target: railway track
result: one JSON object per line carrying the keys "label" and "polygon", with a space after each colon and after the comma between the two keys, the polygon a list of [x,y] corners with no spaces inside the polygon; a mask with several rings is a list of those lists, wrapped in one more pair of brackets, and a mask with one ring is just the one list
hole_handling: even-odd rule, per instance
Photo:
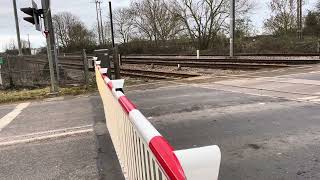
{"label": "railway track", "polygon": [[170,72],[156,71],[132,69],[126,69],[122,68],[120,73],[123,75],[129,76],[132,77],[137,77],[157,79],[180,79],[185,78],[196,77],[200,75],[192,74],[178,73]]}
{"label": "railway track", "polygon": [[[199,68],[222,69],[253,70],[268,68],[282,68],[289,67],[297,65],[306,64],[313,64],[320,63],[319,55],[315,54],[308,54],[308,56],[297,54],[290,56],[283,55],[279,54],[274,54],[271,56],[264,56],[264,53],[257,56],[250,56],[243,54],[242,56],[238,56],[233,58],[226,56],[202,56],[198,59],[194,56],[175,56],[177,55],[155,56],[146,55],[142,56],[141,55],[131,56],[122,56],[122,63],[127,64],[135,64],[169,66],[178,66],[179,63],[183,67]],[[127,76],[134,77],[158,79],[172,79],[192,77],[193,75],[173,73],[142,70],[122,69],[120,74]],[[83,70],[83,61],[81,56],[75,56],[71,56],[59,57],[59,65],[66,69]],[[34,63],[47,63],[44,57],[27,56],[25,59]]]}
{"label": "railway track", "polygon": [[198,59],[193,56],[125,56],[121,59],[123,63],[127,63],[138,62],[136,63],[153,61],[158,62],[156,61],[170,62],[178,62],[207,63],[215,63],[217,64],[222,63],[227,64],[225,63],[246,64],[248,67],[251,64],[259,64],[263,65],[268,64],[293,65],[312,64],[320,63],[320,59],[316,56],[307,56],[309,57],[301,56],[291,56],[293,57],[285,56],[274,56],[270,57],[258,56],[253,57],[249,56],[239,56],[231,58],[224,56],[203,56]]}
{"label": "railway track", "polygon": [[[122,68],[120,73],[125,76],[131,77],[135,77],[153,79],[159,79],[157,80],[164,79],[171,80],[176,79],[180,79],[184,78],[195,77],[199,75],[193,74],[177,73],[173,72],[153,71],[148,70],[132,69]],[[66,69],[81,70],[83,70],[83,64],[78,63],[60,62],[59,65]],[[27,61],[29,61],[33,63],[44,64],[48,63],[47,62],[43,60],[31,60],[31,59]]]}
{"label": "railway track", "polygon": [[218,62],[204,62],[184,61],[170,61],[150,60],[137,60],[139,61],[133,60],[125,60],[127,61],[123,61],[123,63],[128,64],[149,64],[168,66],[176,66],[179,64],[183,67],[191,67],[202,68],[223,69],[230,69],[251,70],[256,70],[266,68],[279,68],[290,67],[290,65],[282,64],[268,64],[248,63],[238,63]]}

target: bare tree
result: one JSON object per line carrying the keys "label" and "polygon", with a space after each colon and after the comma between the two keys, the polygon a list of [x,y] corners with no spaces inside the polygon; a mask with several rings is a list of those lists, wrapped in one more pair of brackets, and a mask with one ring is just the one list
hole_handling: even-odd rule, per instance
{"label": "bare tree", "polygon": [[62,46],[63,48],[71,50],[71,49],[79,47],[85,47],[91,45],[95,43],[94,34],[94,33],[88,30],[84,24],[78,17],[70,13],[66,12],[62,12],[53,16],[53,20],[54,28],[58,38],[59,38],[59,42]]}
{"label": "bare tree", "polygon": [[267,31],[274,34],[278,35],[290,33],[294,33],[296,30],[296,1],[294,0],[280,0],[282,1],[276,0],[271,0],[270,4],[269,5],[270,8],[272,13],[270,17],[265,21],[264,25]]}
{"label": "bare tree", "polygon": [[[212,43],[217,34],[224,32],[228,32],[228,27],[227,29],[228,22],[226,21],[229,17],[230,13],[230,5],[229,0],[173,0],[171,6],[176,8],[171,12],[180,18],[183,21],[189,35],[192,40],[197,46],[200,49],[205,49],[209,47],[210,43]],[[238,18],[246,14],[253,8],[253,4],[248,0],[236,0],[236,11]]]}
{"label": "bare tree", "polygon": [[131,5],[131,9],[134,16],[134,25],[139,31],[141,35],[146,37],[150,40],[154,40],[156,42],[159,40],[165,41],[166,40],[173,39],[177,34],[183,30],[182,22],[180,18],[176,14],[172,14],[173,8],[167,1],[163,0],[140,0],[142,1],[135,0]]}
{"label": "bare tree", "polygon": [[[110,21],[108,16],[103,22],[103,26],[101,28],[103,32],[101,33],[103,33],[104,41],[105,45],[111,42],[111,34]],[[91,32],[93,32],[95,37],[98,37],[99,36],[98,32],[97,27],[98,26],[96,22],[93,26],[93,29],[92,27]]]}
{"label": "bare tree", "polygon": [[14,39],[10,39],[10,40],[6,45],[6,50],[13,50],[17,49],[16,43]]}
{"label": "bare tree", "polygon": [[131,39],[135,32],[136,31],[134,27],[134,19],[132,10],[129,8],[119,8],[121,9],[117,9],[114,14],[115,15],[114,18],[116,30],[116,35],[120,38],[121,38],[123,43],[125,44],[126,43]]}

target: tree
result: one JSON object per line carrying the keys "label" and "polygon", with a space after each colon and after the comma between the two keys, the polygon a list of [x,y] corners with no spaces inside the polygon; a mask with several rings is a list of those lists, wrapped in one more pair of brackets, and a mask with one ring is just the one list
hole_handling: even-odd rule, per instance
{"label": "tree", "polygon": [[177,36],[177,34],[183,30],[183,26],[182,22],[179,17],[175,14],[171,13],[173,11],[173,6],[169,5],[167,1],[163,0],[140,0],[142,1],[135,0],[131,5],[132,14],[134,17],[133,22],[133,26],[138,29],[138,33],[143,37],[147,37],[149,40],[153,40],[157,43],[158,40],[164,41],[168,40],[173,39]]}
{"label": "tree", "polygon": [[252,23],[252,22],[248,17],[244,17],[246,18],[237,19],[235,23],[235,32],[236,36],[240,38],[247,37],[253,34],[254,34],[254,29]]}
{"label": "tree", "polygon": [[[230,15],[230,5],[229,0],[173,0],[171,6],[176,8],[171,12],[180,18],[187,30],[189,36],[199,49],[207,49],[220,32],[228,32],[228,22],[226,21]],[[236,0],[236,9],[237,17],[240,18],[248,13],[253,7],[249,0]]]}
{"label": "tree", "polygon": [[296,21],[297,23],[296,12],[296,1],[294,0],[280,0],[282,1],[276,0],[271,0],[269,6],[271,10],[271,16],[265,21],[264,26],[267,30],[269,32],[276,35],[282,35],[286,34],[295,33],[296,31],[297,26]]}
{"label": "tree", "polygon": [[53,16],[53,23],[56,34],[59,40],[59,43],[62,47],[63,48],[68,51],[76,50],[78,48],[85,48],[87,47],[95,44],[95,37],[93,32],[88,30],[84,24],[78,17],[68,12],[63,12]]}
{"label": "tree", "polygon": [[115,28],[116,28],[117,36],[123,40],[121,41],[125,44],[130,40],[135,32],[134,23],[133,25],[134,20],[133,13],[131,9],[129,8],[119,8],[121,9],[117,9],[114,14]]}
{"label": "tree", "polygon": [[306,17],[305,18],[305,22],[304,33],[309,35],[318,36],[320,35],[320,14],[319,12],[315,12],[309,11]]}

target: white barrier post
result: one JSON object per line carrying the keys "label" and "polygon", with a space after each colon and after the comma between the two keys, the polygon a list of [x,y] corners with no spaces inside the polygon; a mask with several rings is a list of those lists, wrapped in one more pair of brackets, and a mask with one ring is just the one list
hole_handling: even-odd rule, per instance
{"label": "white barrier post", "polygon": [[185,172],[185,174],[188,180],[199,180],[197,179],[206,180],[216,180],[218,179],[220,163],[221,159],[221,154],[220,150],[218,146],[206,146],[208,147],[203,147],[184,150],[175,151],[175,153],[179,160]]}
{"label": "white barrier post", "polygon": [[197,50],[197,59],[200,59],[200,50]]}

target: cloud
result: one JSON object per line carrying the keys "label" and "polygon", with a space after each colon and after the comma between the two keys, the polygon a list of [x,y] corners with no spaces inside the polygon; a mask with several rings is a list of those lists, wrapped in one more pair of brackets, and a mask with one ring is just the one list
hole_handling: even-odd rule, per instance
{"label": "cloud", "polygon": [[[95,23],[96,18],[94,0],[51,0],[52,13],[54,14],[60,12],[67,11],[77,16],[91,29]],[[4,48],[8,42],[13,39],[16,40],[16,35],[15,22],[14,17],[12,0],[0,0],[0,52],[4,50]],[[35,47],[43,46],[45,41],[43,36],[40,32],[36,31],[33,25],[28,23],[23,20],[24,15],[19,9],[23,7],[31,7],[31,0],[17,0],[17,4],[20,29],[20,33],[22,38],[27,36],[29,33],[32,46]],[[121,7],[129,5],[129,0],[113,0],[113,8]],[[103,16],[107,16],[108,10],[108,1],[103,0],[102,7]],[[39,9],[41,6],[41,0],[35,0]]]}
{"label": "cloud", "polygon": [[[51,0],[52,6],[52,14],[56,13],[66,11],[70,12],[78,17],[91,29],[96,22],[96,18],[95,7],[94,0]],[[3,48],[10,39],[16,39],[15,24],[13,12],[12,7],[12,0],[0,0],[0,52]],[[37,32],[33,26],[27,22],[23,21],[23,13],[18,10],[18,12],[20,27],[21,36],[24,37],[30,34],[31,43],[33,47],[38,47],[43,45],[43,35],[39,32]],[[268,17],[269,13],[268,9],[267,4],[270,0],[252,0],[255,1],[256,7],[252,20],[257,29],[261,29],[263,26],[263,21]],[[130,4],[130,0],[113,0],[113,8],[127,6]],[[17,0],[18,9],[22,7],[27,7],[31,6],[31,0]],[[108,13],[108,0],[103,0],[102,8],[104,18]],[[313,9],[313,6],[317,0],[307,0],[306,4],[305,9]],[[41,0],[35,0],[40,8]]]}

